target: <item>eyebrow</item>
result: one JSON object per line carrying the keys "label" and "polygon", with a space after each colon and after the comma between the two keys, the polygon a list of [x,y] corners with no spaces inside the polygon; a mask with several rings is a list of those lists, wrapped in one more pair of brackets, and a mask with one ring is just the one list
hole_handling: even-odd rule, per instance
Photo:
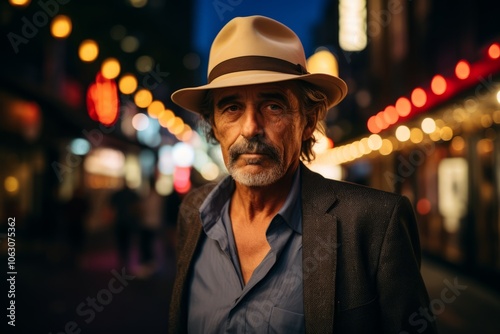
{"label": "eyebrow", "polygon": [[269,93],[261,93],[257,96],[259,96],[259,98],[269,100],[276,100],[284,104],[289,105],[289,103],[288,99],[285,94],[277,92],[271,92]]}
{"label": "eyebrow", "polygon": [[[275,100],[280,102],[286,105],[288,107],[290,103],[286,95],[280,92],[263,92],[258,94],[258,98],[264,100]],[[237,93],[229,95],[223,97],[215,103],[215,106],[219,109],[230,103],[232,103],[237,100],[242,98],[241,94]]]}
{"label": "eyebrow", "polygon": [[229,95],[221,98],[216,104],[216,107],[220,109],[221,108],[225,105],[234,101],[242,97],[241,96],[240,94],[232,94],[234,95]]}

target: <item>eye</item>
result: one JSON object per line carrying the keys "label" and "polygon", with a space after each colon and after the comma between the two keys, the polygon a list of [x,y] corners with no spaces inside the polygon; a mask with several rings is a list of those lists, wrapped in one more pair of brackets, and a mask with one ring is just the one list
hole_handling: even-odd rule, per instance
{"label": "eye", "polygon": [[217,109],[219,109],[220,113],[235,113],[242,109],[240,107],[238,104],[228,104],[226,105],[221,106]]}
{"label": "eye", "polygon": [[230,105],[225,108],[224,111],[233,112],[235,112],[239,110],[240,109],[239,106],[234,104],[235,105]]}
{"label": "eye", "polygon": [[272,102],[266,104],[264,104],[263,109],[266,112],[274,114],[280,114],[284,112],[285,108],[280,104]]}

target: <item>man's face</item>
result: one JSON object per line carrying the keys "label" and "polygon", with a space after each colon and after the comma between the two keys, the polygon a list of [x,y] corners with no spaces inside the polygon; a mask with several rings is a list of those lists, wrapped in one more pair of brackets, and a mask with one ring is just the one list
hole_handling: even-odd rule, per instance
{"label": "man's face", "polygon": [[315,124],[306,124],[305,118],[300,110],[300,104],[296,94],[298,90],[295,83],[287,83],[265,84],[217,89],[213,91],[214,101],[214,133],[221,146],[224,161],[229,172],[237,182],[247,186],[263,186],[272,184],[279,180],[290,170],[295,170],[299,163],[302,141],[308,139],[312,134]]}

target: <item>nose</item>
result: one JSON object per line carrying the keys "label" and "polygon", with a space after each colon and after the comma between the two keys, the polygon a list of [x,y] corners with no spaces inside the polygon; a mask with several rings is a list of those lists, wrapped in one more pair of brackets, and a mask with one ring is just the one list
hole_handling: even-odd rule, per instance
{"label": "nose", "polygon": [[263,134],[263,118],[261,114],[252,106],[248,106],[245,111],[241,118],[241,135],[248,140],[256,136]]}

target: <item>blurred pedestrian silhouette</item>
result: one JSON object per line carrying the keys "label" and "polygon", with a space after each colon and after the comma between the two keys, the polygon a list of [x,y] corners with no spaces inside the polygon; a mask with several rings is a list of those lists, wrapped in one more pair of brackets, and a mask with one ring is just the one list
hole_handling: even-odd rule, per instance
{"label": "blurred pedestrian silhouette", "polygon": [[140,255],[141,269],[138,275],[146,278],[155,272],[157,265],[157,260],[155,252],[155,245],[157,236],[161,228],[163,207],[163,197],[159,195],[155,188],[155,178],[151,176],[149,187],[149,191],[142,201],[142,209],[140,229]]}
{"label": "blurred pedestrian silhouette", "polygon": [[64,224],[68,239],[67,239],[69,251],[69,264],[74,267],[79,265],[81,255],[84,247],[85,237],[85,224],[90,206],[90,203],[83,185],[79,184],[75,190],[71,199],[66,203],[64,213]]}
{"label": "blurred pedestrian silhouette", "polygon": [[113,194],[110,199],[110,204],[114,211],[115,223],[114,227],[119,260],[120,268],[128,268],[130,265],[130,255],[134,237],[137,230],[140,217],[140,197],[137,192],[128,187],[125,181],[122,189],[121,189]]}
{"label": "blurred pedestrian silhouette", "polygon": [[165,239],[166,244],[165,246],[167,255],[173,255],[177,244],[176,236],[176,232],[177,218],[179,210],[180,205],[182,201],[182,197],[177,191],[173,190],[171,194],[167,195],[164,200],[163,224],[165,231]]}

